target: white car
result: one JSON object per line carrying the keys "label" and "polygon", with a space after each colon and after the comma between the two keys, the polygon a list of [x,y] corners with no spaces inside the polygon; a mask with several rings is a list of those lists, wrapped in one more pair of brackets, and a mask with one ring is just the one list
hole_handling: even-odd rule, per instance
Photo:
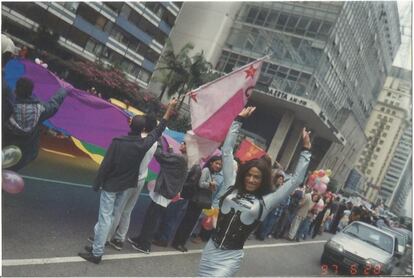
{"label": "white car", "polygon": [[323,268],[329,267],[335,271],[352,275],[362,276],[369,275],[378,275],[383,274],[390,275],[397,261],[396,254],[398,247],[397,241],[394,235],[363,222],[355,221],[350,224],[334,236],[325,244],[323,253],[321,257],[321,263]]}

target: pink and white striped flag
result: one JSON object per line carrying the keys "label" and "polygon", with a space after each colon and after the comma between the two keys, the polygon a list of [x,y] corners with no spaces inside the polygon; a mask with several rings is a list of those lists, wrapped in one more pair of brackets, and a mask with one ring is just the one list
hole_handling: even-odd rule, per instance
{"label": "pink and white striped flag", "polygon": [[190,107],[192,130],[187,133],[186,137],[187,153],[190,166],[201,159],[205,159],[219,147],[224,140],[231,124],[234,119],[246,104],[249,96],[250,96],[259,77],[264,57],[244,66],[218,79],[204,85],[188,93],[190,97]]}

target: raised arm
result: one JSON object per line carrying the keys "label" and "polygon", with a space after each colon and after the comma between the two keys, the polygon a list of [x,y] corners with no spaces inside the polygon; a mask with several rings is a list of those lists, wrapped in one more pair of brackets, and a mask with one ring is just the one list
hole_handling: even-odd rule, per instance
{"label": "raised arm", "polygon": [[56,114],[59,108],[67,94],[67,92],[64,88],[60,88],[52,98],[48,101],[42,104],[44,105],[45,110],[42,114],[40,120],[42,121],[46,119],[50,118]]}
{"label": "raised arm", "polygon": [[243,119],[249,117],[254,111],[256,107],[248,107],[243,109],[233,122],[226,137],[222,147],[222,158],[223,164],[222,168],[223,174],[223,185],[218,194],[219,197],[226,192],[231,185],[232,187],[231,181],[235,180],[234,178],[236,174],[234,170],[233,161],[234,160],[233,151],[236,141],[238,135],[241,127]]}
{"label": "raised arm", "polygon": [[310,149],[311,145],[309,136],[310,132],[307,132],[304,127],[302,134],[303,142],[303,146],[304,150],[300,154],[299,159],[293,174],[290,179],[283,184],[277,191],[266,195],[263,198],[266,210],[270,210],[277,206],[293,192],[303,181],[307,172],[311,156]]}
{"label": "raised arm", "polygon": [[174,98],[172,98],[169,103],[166,111],[162,119],[156,128],[151,131],[148,135],[148,136],[144,138],[143,143],[144,149],[150,149],[151,147],[158,139],[162,134],[166,127],[166,123],[170,118],[172,114],[177,103],[177,100]]}

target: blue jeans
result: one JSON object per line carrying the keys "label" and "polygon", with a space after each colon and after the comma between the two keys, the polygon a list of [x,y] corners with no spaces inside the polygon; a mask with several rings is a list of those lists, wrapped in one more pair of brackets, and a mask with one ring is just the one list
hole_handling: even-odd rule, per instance
{"label": "blue jeans", "polygon": [[92,246],[93,250],[92,252],[94,256],[102,256],[104,252],[105,244],[107,240],[108,235],[110,231],[113,219],[113,211],[119,206],[123,196],[124,191],[120,192],[108,192],[102,190],[100,197],[100,203],[98,221],[94,228],[94,242]]}
{"label": "blue jeans", "polygon": [[264,238],[271,234],[273,227],[278,220],[279,218],[279,214],[277,215],[275,215],[276,209],[275,209],[271,211],[267,216],[260,227],[258,232],[258,236],[261,238]]}
{"label": "blue jeans", "polygon": [[114,209],[113,216],[113,222],[110,231],[108,235],[108,240],[111,240],[113,238],[124,242],[129,228],[130,222],[131,214],[135,206],[144,185],[144,182],[138,184],[138,186],[134,188],[130,188],[124,191],[124,194],[120,203],[118,207]]}
{"label": "blue jeans", "polygon": [[162,241],[169,242],[174,236],[177,228],[185,214],[188,204],[188,200],[182,199],[168,205],[167,210],[164,216],[161,221],[160,225],[156,234],[155,239]]}
{"label": "blue jeans", "polygon": [[302,239],[306,240],[308,233],[311,222],[311,218],[307,217],[300,223],[300,225],[296,235],[296,239]]}

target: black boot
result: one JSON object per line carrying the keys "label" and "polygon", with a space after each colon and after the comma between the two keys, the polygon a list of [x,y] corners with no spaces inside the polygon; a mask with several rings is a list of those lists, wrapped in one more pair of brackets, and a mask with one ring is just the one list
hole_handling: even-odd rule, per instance
{"label": "black boot", "polygon": [[88,261],[93,263],[98,264],[101,262],[102,256],[95,256],[91,253],[87,252],[89,253],[78,253],[78,255]]}

